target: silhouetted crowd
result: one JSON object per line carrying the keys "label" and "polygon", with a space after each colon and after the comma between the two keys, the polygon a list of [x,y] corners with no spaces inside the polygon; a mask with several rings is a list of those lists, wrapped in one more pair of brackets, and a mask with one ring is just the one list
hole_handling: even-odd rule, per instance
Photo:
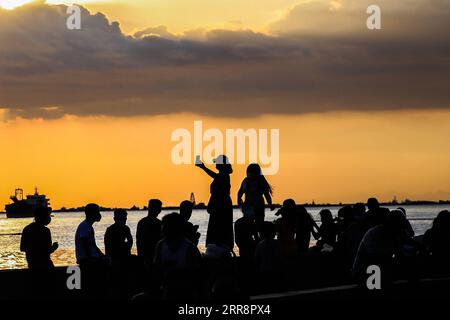
{"label": "silhouetted crowd", "polygon": [[[196,164],[213,179],[207,210],[209,217],[205,253],[201,254],[198,248],[200,234],[197,226],[189,222],[194,205],[188,201],[181,202],[179,212],[170,213],[159,219],[163,202],[152,198],[148,205],[148,215],[139,221],[136,234],[137,255],[132,255],[133,237],[127,224],[127,211],[122,209],[114,210],[114,224],[108,227],[104,235],[105,253],[96,244],[93,224],[101,220],[100,206],[89,203],[85,208],[85,220],[80,223],[75,234],[75,249],[82,276],[82,291],[88,298],[117,298],[141,300],[220,300],[245,298],[257,294],[350,283],[366,283],[368,266],[376,265],[380,268],[384,289],[395,279],[405,279],[411,281],[426,277],[442,277],[450,275],[450,212],[446,210],[439,213],[430,229],[420,236],[415,235],[404,208],[390,210],[381,206],[375,198],[369,198],[366,204],[360,203],[341,207],[336,218],[327,208],[320,211],[320,224],[316,223],[305,207],[288,198],[276,213],[276,221],[265,221],[266,204],[272,211],[272,189],[257,164],[251,164],[238,192],[237,201],[242,210],[242,217],[233,222],[233,209],[230,194],[230,176],[232,169],[225,155],[215,159],[217,172],[209,169],[202,163]],[[58,247],[57,243],[52,243],[50,230],[46,227],[52,219],[47,208],[39,208],[35,214],[35,220],[22,231],[21,250],[25,252],[29,268],[38,274],[40,279],[50,276],[54,268],[50,256]],[[235,243],[240,255],[235,254]]]}

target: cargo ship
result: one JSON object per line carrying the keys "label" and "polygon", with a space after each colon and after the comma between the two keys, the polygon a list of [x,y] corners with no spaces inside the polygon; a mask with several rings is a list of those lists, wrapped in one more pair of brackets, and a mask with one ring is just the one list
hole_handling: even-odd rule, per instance
{"label": "cargo ship", "polygon": [[44,207],[49,208],[49,199],[44,195],[39,194],[38,190],[39,189],[35,188],[35,193],[31,195],[27,195],[25,199],[23,195],[23,189],[16,189],[14,196],[9,197],[13,202],[13,203],[6,205],[5,208],[7,218],[20,218],[33,217],[36,209],[40,207]]}

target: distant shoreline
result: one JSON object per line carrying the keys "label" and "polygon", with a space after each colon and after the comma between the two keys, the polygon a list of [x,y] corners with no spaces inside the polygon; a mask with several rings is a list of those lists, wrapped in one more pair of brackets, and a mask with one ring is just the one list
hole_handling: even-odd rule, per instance
{"label": "distant shoreline", "polygon": [[[441,200],[437,201],[414,201],[392,202],[382,202],[381,205],[386,206],[395,206],[428,205],[450,205],[450,200]],[[348,205],[353,205],[353,203],[339,203],[335,204],[331,203],[305,203],[300,205],[302,205],[308,208],[321,207],[340,207]],[[85,207],[70,208],[66,208],[65,207],[52,211],[56,213],[63,212],[83,212]],[[123,208],[130,211],[147,211],[147,206],[142,207],[132,206],[131,208]],[[179,206],[166,206],[161,209],[166,210],[179,210]],[[106,212],[113,211],[119,208],[101,207],[101,211]],[[194,209],[200,210],[208,208],[203,203],[199,203],[201,204],[195,206]],[[274,204],[274,208],[280,208],[282,204]],[[234,204],[233,209],[239,209],[239,206],[235,205]],[[4,212],[0,212],[0,214],[4,214]]]}
{"label": "distant shoreline", "polygon": [[[425,200],[421,201],[416,201],[409,200],[401,202],[385,202],[379,203],[383,206],[392,206],[433,205],[450,205],[450,200],[428,201]],[[304,203],[300,204],[308,208],[325,207],[342,207],[348,205],[352,205],[355,203],[339,203],[335,204],[331,203]],[[73,212],[84,212],[84,207],[70,208],[63,208],[57,209],[52,211],[56,213]],[[129,208],[121,208],[131,211],[147,211],[147,206],[141,207],[133,206]],[[207,207],[202,202],[194,207],[194,209],[199,210],[206,210]],[[119,208],[101,207],[100,208],[102,212],[111,212]],[[161,208],[164,210],[179,210],[179,206],[166,206]],[[281,208],[281,204],[274,204],[274,208]],[[240,207],[236,205],[233,205],[233,209],[239,209]],[[0,214],[5,214],[5,212],[0,212]],[[270,208],[267,205],[266,208]]]}

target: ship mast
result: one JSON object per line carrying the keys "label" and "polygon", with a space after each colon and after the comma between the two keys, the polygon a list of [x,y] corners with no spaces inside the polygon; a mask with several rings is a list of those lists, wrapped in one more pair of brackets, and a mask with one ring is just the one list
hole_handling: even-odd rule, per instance
{"label": "ship mast", "polygon": [[192,192],[190,196],[190,202],[195,206],[196,205],[196,201],[194,193]]}

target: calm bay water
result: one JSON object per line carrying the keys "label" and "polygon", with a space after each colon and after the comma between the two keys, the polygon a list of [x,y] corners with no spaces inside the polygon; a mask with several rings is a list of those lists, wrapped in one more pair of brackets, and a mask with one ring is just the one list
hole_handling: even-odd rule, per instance
{"label": "calm bay water", "polygon": [[[20,235],[24,227],[32,221],[33,218],[7,219],[1,214],[0,221],[0,269],[9,269],[26,268],[26,263],[24,255],[19,249],[20,241]],[[59,242],[59,249],[52,255],[52,259],[56,265],[71,265],[75,264],[74,251],[74,237],[77,226],[84,218],[84,213],[70,212],[64,213],[55,213],[52,222],[49,226],[52,232],[53,241]],[[418,206],[405,206],[408,216],[417,235],[423,234],[431,225],[432,221],[441,210],[450,210],[450,205],[422,205]],[[208,215],[206,210],[194,210],[191,220],[193,224],[199,225],[199,232],[201,233],[200,244],[200,250],[204,248],[208,219]],[[104,248],[103,238],[106,228],[113,223],[113,212],[102,212],[103,217],[101,222],[94,225],[96,233],[96,240],[99,247]],[[147,214],[143,211],[129,211],[128,220],[127,224],[130,226],[134,238],[138,221]],[[317,221],[318,219],[318,214],[321,209],[329,208],[335,216],[339,207],[316,207],[307,209]],[[275,220],[275,211],[266,210],[266,220],[271,221]],[[234,209],[234,216],[235,220],[242,216],[240,210]],[[162,211],[161,216],[172,211]],[[393,210],[396,207],[388,207]]]}

